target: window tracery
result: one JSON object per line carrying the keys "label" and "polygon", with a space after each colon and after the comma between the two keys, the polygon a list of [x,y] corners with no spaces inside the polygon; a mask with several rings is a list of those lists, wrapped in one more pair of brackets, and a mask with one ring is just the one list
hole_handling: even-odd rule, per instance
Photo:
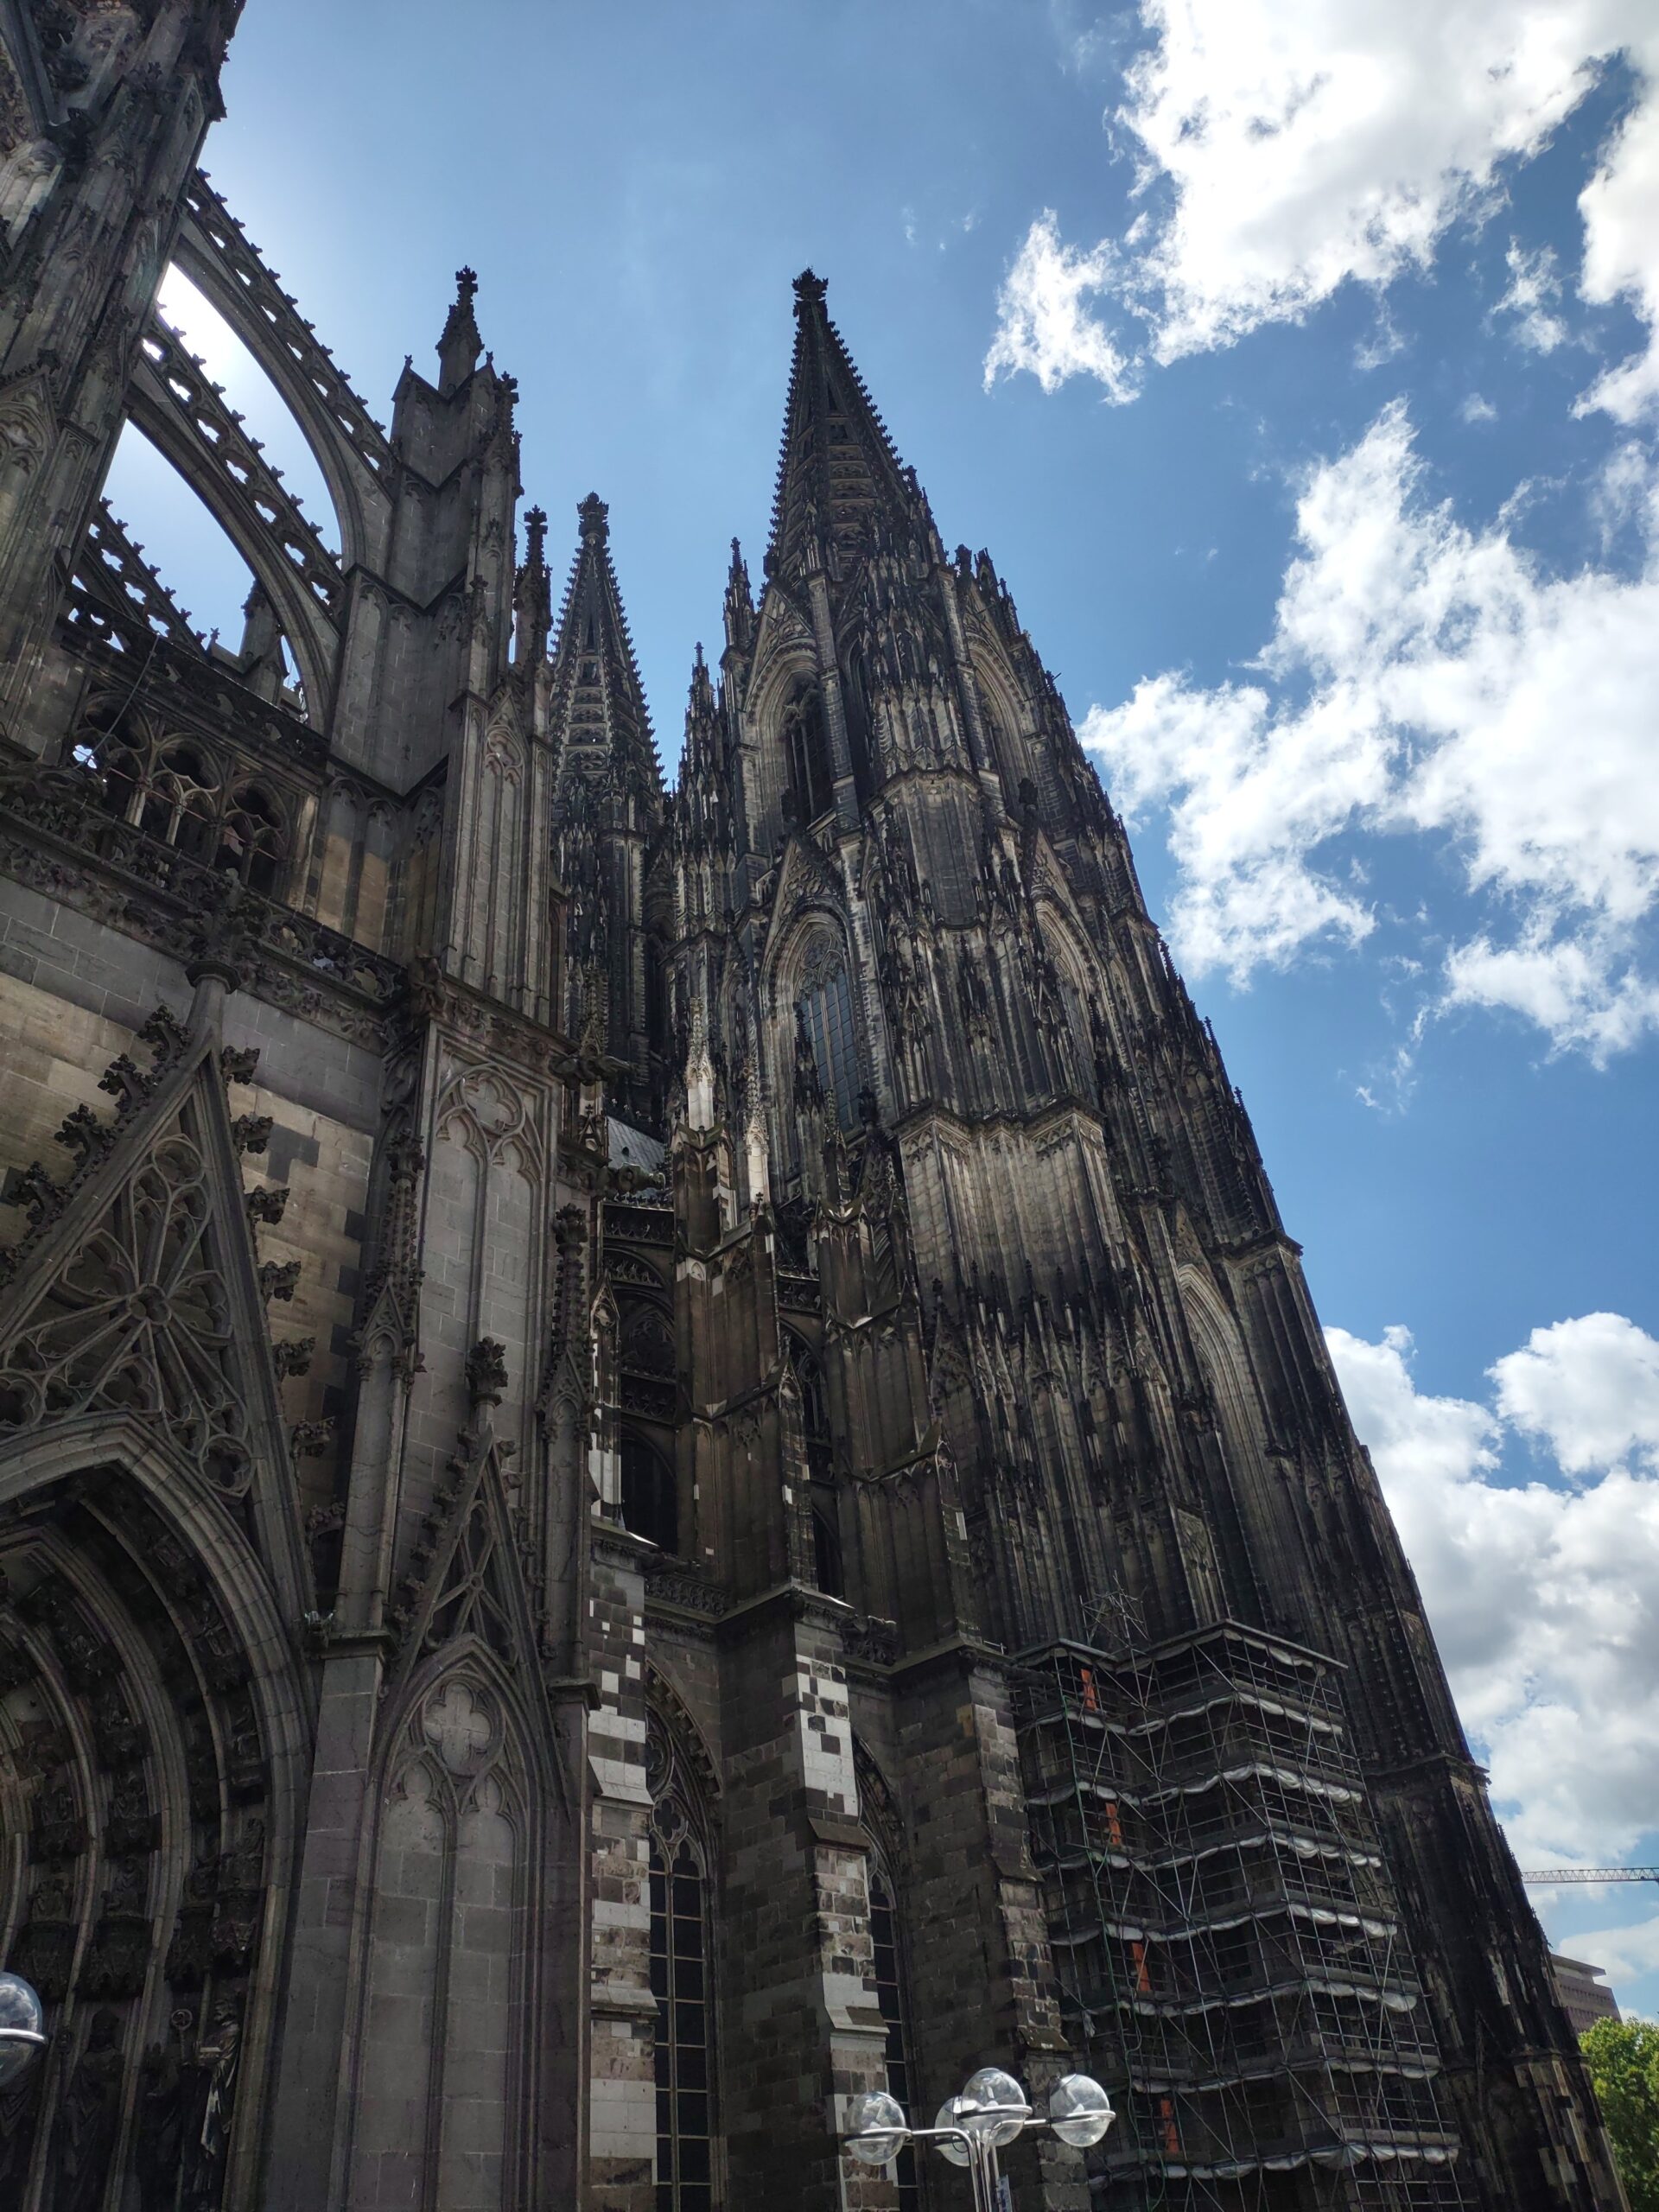
{"label": "window tracery", "polygon": [[[873,1950],[873,1973],[880,2012],[887,2031],[887,2088],[911,2120],[915,2120],[915,2085],[911,2047],[908,2011],[895,1887],[885,1866],[873,1852],[869,1864],[869,1914]],[[906,2143],[893,2167],[899,2212],[920,2212],[923,2199],[914,2146]]]}
{"label": "window tracery", "polygon": [[127,712],[112,717],[106,712],[91,716],[71,745],[71,759],[97,778],[104,810],[145,836],[220,870],[229,870],[262,896],[278,896],[289,849],[288,813],[267,779],[229,769],[214,748],[189,735],[158,729],[145,717]]}
{"label": "window tracery", "polygon": [[711,1945],[709,1906],[709,1847],[691,1774],[658,1713],[648,1716],[645,1769],[652,1800],[649,1846],[651,1988],[656,1999],[657,2212],[712,2212],[717,2202],[717,2118]]}
{"label": "window tracery", "polygon": [[822,693],[814,686],[801,690],[785,710],[780,731],[787,779],[785,816],[802,827],[826,813],[833,803],[833,789]]}
{"label": "window tracery", "polygon": [[833,1092],[837,1123],[843,1128],[852,1128],[857,1122],[861,1079],[849,980],[845,958],[835,940],[825,933],[816,939],[801,969],[796,1001],[798,1014],[810,1041],[820,1083],[827,1093]]}

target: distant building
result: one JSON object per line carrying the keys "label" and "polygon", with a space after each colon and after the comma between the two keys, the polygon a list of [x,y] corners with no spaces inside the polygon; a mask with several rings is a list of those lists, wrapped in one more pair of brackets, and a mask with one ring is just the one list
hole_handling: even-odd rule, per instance
{"label": "distant building", "polygon": [[1616,1998],[1601,1979],[1605,1970],[1598,1966],[1551,1952],[1550,1962],[1560,2002],[1575,2032],[1580,2035],[1601,2018],[1618,2019],[1621,2017]]}

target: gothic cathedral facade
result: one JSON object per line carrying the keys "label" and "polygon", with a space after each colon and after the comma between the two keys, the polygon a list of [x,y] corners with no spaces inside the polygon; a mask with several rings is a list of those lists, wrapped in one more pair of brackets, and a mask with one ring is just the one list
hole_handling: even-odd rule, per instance
{"label": "gothic cathedral facade", "polygon": [[[1097,2152],[1022,2144],[1010,2179],[1029,2211],[1617,2212],[1623,2202],[1539,1933],[1459,1724],[1408,1565],[1348,1419],[1242,1104],[1145,909],[1122,830],[989,556],[948,552],[808,273],[798,279],[778,498],[758,592],[734,543],[717,663],[696,654],[677,787],[664,787],[600,499],[585,499],[562,600],[539,510],[521,516],[514,383],[486,359],[465,271],[429,375],[407,366],[383,430],[196,166],[240,0],[0,0],[0,1954],[47,2001],[50,2049],[0,2100],[0,2204],[41,2212],[950,2212],[966,2182],[937,2158],[854,2170],[834,2141],[854,2092],[890,2085],[922,2125],[977,2063],[1100,2075],[1122,2116]],[[256,578],[239,648],[199,638],[100,494],[129,420],[200,493]],[[172,264],[229,320],[307,436],[336,507],[336,553],[154,305]]]}

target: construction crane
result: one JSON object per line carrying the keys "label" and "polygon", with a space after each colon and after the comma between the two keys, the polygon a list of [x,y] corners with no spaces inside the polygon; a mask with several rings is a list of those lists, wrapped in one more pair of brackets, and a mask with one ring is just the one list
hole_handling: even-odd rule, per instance
{"label": "construction crane", "polygon": [[1591,1885],[1643,1881],[1659,1882],[1659,1866],[1624,1866],[1602,1869],[1567,1868],[1522,1871],[1522,1878],[1527,1885]]}

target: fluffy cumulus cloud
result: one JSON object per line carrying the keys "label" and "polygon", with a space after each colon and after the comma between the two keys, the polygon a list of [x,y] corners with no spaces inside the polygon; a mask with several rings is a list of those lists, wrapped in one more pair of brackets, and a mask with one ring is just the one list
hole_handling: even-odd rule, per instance
{"label": "fluffy cumulus cloud", "polygon": [[[1659,21],[1649,0],[1140,0],[1147,45],[1128,71],[1114,134],[1134,155],[1140,210],[1123,238],[1079,250],[1065,245],[1052,213],[1035,224],[1005,282],[986,377],[1028,369],[1050,390],[1071,375],[1096,376],[1114,399],[1132,396],[1141,358],[1161,362],[1230,343],[1266,322],[1297,319],[1351,280],[1381,287],[1408,268],[1427,266],[1448,226],[1491,205],[1503,163],[1536,154],[1615,57],[1634,71],[1637,95],[1583,197],[1585,296],[1596,302],[1628,299],[1652,327],[1659,325]],[[1659,343],[1604,375],[1588,399],[1629,420],[1659,404]],[[1519,324],[1533,341],[1549,332],[1554,310]]]}
{"label": "fluffy cumulus cloud", "polygon": [[[1608,1865],[1630,1855],[1659,1824],[1653,1777],[1659,1769],[1659,1343],[1622,1316],[1594,1313],[1535,1331],[1528,1344],[1493,1366],[1491,1403],[1432,1396],[1415,1389],[1408,1332],[1396,1327],[1375,1344],[1334,1328],[1326,1334],[1358,1433],[1368,1443],[1421,1586],[1468,1731],[1491,1770],[1493,1790],[1522,1866]],[[1659,1964],[1659,1916],[1608,1936],[1605,1951],[1626,1975]],[[1588,1936],[1573,1941],[1602,1960]]]}
{"label": "fluffy cumulus cloud", "polygon": [[1605,1060],[1659,1024],[1659,988],[1641,957],[1659,893],[1659,781],[1652,773],[1652,700],[1659,695],[1659,481],[1646,461],[1619,497],[1649,550],[1645,567],[1548,575],[1503,525],[1471,531],[1427,496],[1404,410],[1393,406],[1352,450],[1314,471],[1299,501],[1296,552],[1284,577],[1273,635],[1246,679],[1202,688],[1179,673],[1147,679],[1122,706],[1090,709],[1081,730],[1127,814],[1166,807],[1177,874],[1169,924],[1179,955],[1194,970],[1219,969],[1242,982],[1262,963],[1284,963],[1311,944],[1357,944],[1376,924],[1357,855],[1366,838],[1410,834],[1432,840],[1455,861],[1472,919],[1441,954],[1440,1002],[1510,1008],[1541,1026],[1554,1043]]}

